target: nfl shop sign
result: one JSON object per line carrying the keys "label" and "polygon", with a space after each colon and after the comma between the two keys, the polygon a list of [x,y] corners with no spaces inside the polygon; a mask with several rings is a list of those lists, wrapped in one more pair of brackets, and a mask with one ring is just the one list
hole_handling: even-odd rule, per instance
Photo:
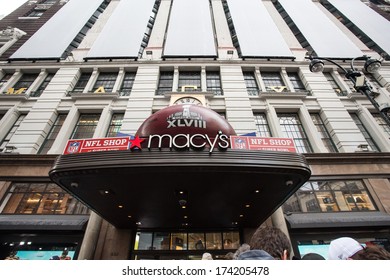
{"label": "nfl shop sign", "polygon": [[82,153],[102,151],[121,150],[128,150],[130,145],[133,141],[128,137],[114,137],[112,138],[107,138],[85,139],[80,139],[68,140],[66,147],[63,154],[69,154]]}
{"label": "nfl shop sign", "polygon": [[232,149],[260,150],[278,151],[283,152],[296,152],[296,148],[294,142],[292,138],[285,138],[263,137],[239,136],[231,136],[230,139]]}

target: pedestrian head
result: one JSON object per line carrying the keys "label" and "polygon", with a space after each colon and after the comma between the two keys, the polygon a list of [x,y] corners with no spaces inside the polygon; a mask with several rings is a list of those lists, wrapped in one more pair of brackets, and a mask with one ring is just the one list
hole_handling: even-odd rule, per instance
{"label": "pedestrian head", "polygon": [[325,259],[322,255],[315,253],[308,253],[304,255],[301,259],[302,260],[325,260]]}
{"label": "pedestrian head", "polygon": [[352,238],[348,237],[342,237],[331,241],[328,253],[328,259],[331,260],[344,260],[348,259],[353,255],[364,248],[360,243]]}
{"label": "pedestrian head", "polygon": [[259,227],[253,235],[249,244],[252,251],[256,249],[263,250],[270,254],[273,258],[278,259],[285,260],[290,258],[291,253],[291,246],[290,242],[288,238],[279,228],[271,227]]}
{"label": "pedestrian head", "polygon": [[390,253],[386,250],[383,248],[376,245],[369,245],[371,246],[367,246],[350,257],[350,259],[355,260],[390,260]]}

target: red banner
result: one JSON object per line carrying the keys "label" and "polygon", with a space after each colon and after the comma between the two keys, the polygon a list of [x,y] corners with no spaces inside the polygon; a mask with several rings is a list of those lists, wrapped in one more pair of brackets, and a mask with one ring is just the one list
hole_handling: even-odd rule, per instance
{"label": "red banner", "polygon": [[262,137],[240,136],[231,136],[230,139],[232,149],[262,150],[277,151],[286,152],[296,152],[296,149],[294,141],[292,138],[284,138]]}
{"label": "red banner", "polygon": [[123,150],[128,150],[130,142],[130,137],[114,137],[112,138],[107,138],[85,139],[78,139],[68,140],[67,144],[63,153],[64,155],[68,154],[83,153],[100,151]]}

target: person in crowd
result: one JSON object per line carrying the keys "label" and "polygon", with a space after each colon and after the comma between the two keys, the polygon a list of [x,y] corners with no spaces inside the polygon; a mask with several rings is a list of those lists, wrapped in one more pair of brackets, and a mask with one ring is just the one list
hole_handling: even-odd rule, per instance
{"label": "person in crowd", "polygon": [[204,254],[203,252],[202,259],[203,260],[213,260],[212,255],[210,253],[206,252]]}
{"label": "person in crowd", "polygon": [[231,239],[225,239],[223,243],[223,248],[226,249],[233,249],[233,243]]}
{"label": "person in crowd", "polygon": [[234,253],[233,252],[229,252],[225,255],[224,259],[226,260],[230,260],[234,259]]}
{"label": "person in crowd", "polygon": [[353,255],[364,248],[359,242],[352,238],[348,237],[341,237],[331,241],[329,248],[328,255],[328,260],[347,260]]}
{"label": "person in crowd", "polygon": [[322,255],[315,253],[308,253],[304,255],[301,259],[302,260],[325,260],[325,259]]}
{"label": "person in crowd", "polygon": [[12,251],[9,256],[4,259],[7,260],[19,260],[19,258],[16,254],[18,253],[14,251]]}
{"label": "person in crowd", "polygon": [[244,244],[239,248],[235,254],[235,258],[239,260],[286,260],[290,259],[291,245],[288,238],[280,229],[273,227],[259,227],[253,235],[249,243],[250,244]]}
{"label": "person in crowd", "polygon": [[388,251],[381,247],[376,245],[369,245],[360,250],[356,253],[350,257],[350,259],[355,260],[390,260],[390,254]]}
{"label": "person in crowd", "polygon": [[344,237],[333,240],[330,244],[328,256],[328,259],[333,260],[390,260],[390,253],[386,250],[376,245],[371,244],[364,247],[357,241],[349,237]]}

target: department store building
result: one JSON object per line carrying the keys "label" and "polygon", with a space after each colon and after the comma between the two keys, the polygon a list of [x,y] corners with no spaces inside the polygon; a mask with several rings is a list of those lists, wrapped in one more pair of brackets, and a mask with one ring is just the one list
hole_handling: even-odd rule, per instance
{"label": "department store building", "polygon": [[[348,235],[364,243],[375,243],[390,250],[390,128],[385,119],[390,105],[390,40],[389,3],[384,1],[336,0],[69,0],[30,0],[0,21],[0,260],[15,253],[20,259],[48,259],[65,253],[73,259],[199,259],[205,251],[211,253],[215,259],[222,259],[249,239],[258,226],[266,224],[281,228],[289,237],[296,257],[314,251],[324,254],[331,239]],[[340,67],[325,60],[323,73],[313,73],[309,67],[311,55],[331,60],[348,70],[353,58],[355,67],[372,93],[371,100],[354,87]],[[367,73],[363,67],[368,57],[381,61],[381,67],[377,73]],[[269,144],[265,149],[246,149],[240,137]],[[290,139],[294,142],[295,151],[282,151],[269,146]],[[106,144],[117,148],[101,149]]]}

